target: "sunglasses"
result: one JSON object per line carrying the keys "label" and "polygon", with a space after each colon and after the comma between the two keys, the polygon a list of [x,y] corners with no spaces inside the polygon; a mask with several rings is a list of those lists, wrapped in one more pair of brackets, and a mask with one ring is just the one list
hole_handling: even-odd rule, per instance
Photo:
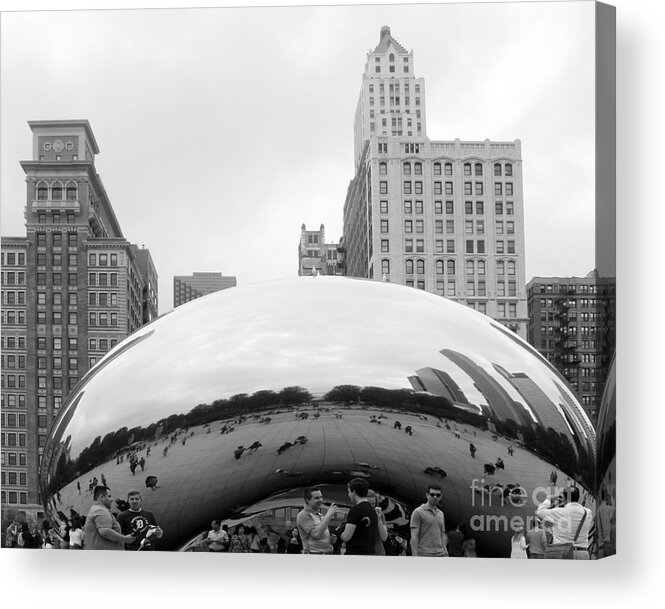
{"label": "sunglasses", "polygon": [[441,497],[441,493],[429,493],[430,496],[435,497]]}

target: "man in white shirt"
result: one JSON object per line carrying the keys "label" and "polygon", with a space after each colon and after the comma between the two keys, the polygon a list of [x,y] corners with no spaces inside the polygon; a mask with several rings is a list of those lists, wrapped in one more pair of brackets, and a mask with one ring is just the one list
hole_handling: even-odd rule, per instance
{"label": "man in white shirt", "polygon": [[[579,503],[580,489],[573,486],[565,489],[563,495],[563,506],[553,507],[557,502],[557,496],[550,496],[537,508],[536,515],[546,523],[552,523],[553,544],[568,543],[573,543],[575,560],[588,560],[589,533],[593,517],[590,509],[586,508]],[[579,527],[579,535],[574,539]]]}

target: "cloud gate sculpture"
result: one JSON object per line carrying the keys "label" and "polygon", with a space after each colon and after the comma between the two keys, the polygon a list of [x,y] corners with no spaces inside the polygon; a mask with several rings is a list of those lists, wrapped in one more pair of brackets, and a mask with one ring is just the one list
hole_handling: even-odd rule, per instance
{"label": "cloud gate sculpture", "polygon": [[278,533],[292,526],[306,486],[322,486],[326,498],[347,509],[346,484],[352,477],[364,477],[378,494],[391,528],[408,538],[410,512],[424,501],[426,485],[433,483],[443,488],[442,507],[449,530],[462,523],[475,540],[479,556],[509,556],[514,523],[531,519],[552,482],[578,484],[589,507],[594,486],[595,431],[561,375],[528,344],[494,320],[441,297],[390,283],[321,276],[262,283],[221,291],[181,306],[131,335],[89,371],[69,397],[49,437],[42,464],[41,485],[49,516],[56,521],[72,512],[86,514],[93,500],[88,488],[93,478],[106,481],[117,501],[135,487],[142,491],[144,507],[154,512],[164,532],[158,550],[192,549],[214,517],[228,523],[253,522]]}

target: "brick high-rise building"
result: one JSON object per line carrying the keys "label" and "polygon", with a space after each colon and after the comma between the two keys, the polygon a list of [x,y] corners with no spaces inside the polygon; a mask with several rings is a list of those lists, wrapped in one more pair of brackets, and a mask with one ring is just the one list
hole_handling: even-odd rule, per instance
{"label": "brick high-rise building", "polygon": [[616,335],[615,278],[600,277],[594,270],[585,277],[534,277],[527,286],[529,318],[528,341],[533,346],[557,368],[568,381],[592,421],[596,420],[604,386],[614,352]]}
{"label": "brick high-rise building", "polygon": [[146,286],[154,283],[155,293],[150,305],[150,316],[157,315],[156,272],[148,250],[138,248],[125,239],[101,180],[95,169],[95,157],[99,150],[88,120],[29,121],[33,136],[33,159],[20,162],[26,174],[26,236],[2,238],[3,355],[2,368],[2,507],[38,514],[42,508],[38,487],[39,467],[49,428],[70,391],[97,360],[146,321],[143,299]]}
{"label": "brick high-rise building", "polygon": [[409,52],[393,38],[389,27],[382,27],[378,46],[368,53],[355,119],[355,176],[348,189],[344,209],[343,239],[346,252],[346,267],[348,276],[383,279],[432,292],[470,306],[499,321],[526,338],[527,312],[525,282],[525,256],[521,142],[461,141],[434,141],[426,136],[425,79],[415,77],[413,52]]}

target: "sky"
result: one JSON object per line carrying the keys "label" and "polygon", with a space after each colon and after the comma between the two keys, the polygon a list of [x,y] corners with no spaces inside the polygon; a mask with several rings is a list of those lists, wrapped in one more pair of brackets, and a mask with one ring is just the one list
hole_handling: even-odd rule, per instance
{"label": "sky", "polygon": [[201,271],[236,276],[239,285],[297,275],[297,247],[303,222],[311,230],[325,224],[327,243],[342,237],[342,211],[348,185],[353,176],[353,122],[367,53],[378,44],[381,25],[389,25],[395,39],[414,54],[415,76],[425,78],[428,137],[434,140],[522,140],[527,281],[534,276],[583,276],[594,267],[594,15],[592,2],[524,3],[173,9],[11,12],[2,14],[0,69],[0,229],[2,236],[24,236],[25,176],[19,162],[33,155],[29,120],[88,119],[100,149],[95,164],[127,240],[150,249],[159,277],[160,314],[172,309],[173,277]]}

